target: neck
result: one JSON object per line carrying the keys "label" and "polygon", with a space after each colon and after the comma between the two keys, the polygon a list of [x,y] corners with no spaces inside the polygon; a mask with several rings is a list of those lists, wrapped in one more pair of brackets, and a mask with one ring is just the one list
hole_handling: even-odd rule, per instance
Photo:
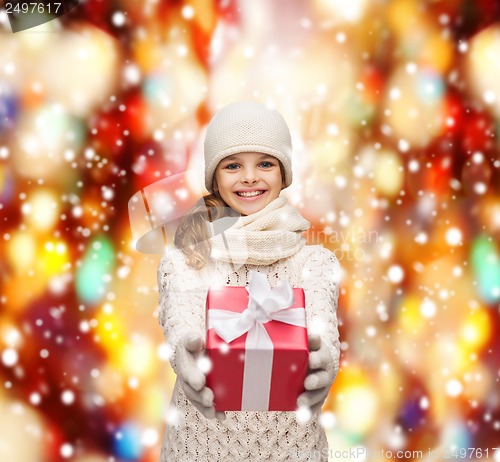
{"label": "neck", "polygon": [[233,226],[226,228],[224,232],[210,238],[212,249],[211,258],[238,264],[253,264],[257,265],[270,264],[280,259],[288,257],[297,252],[306,243],[302,233],[309,228],[310,224],[302,216],[296,208],[288,204],[285,197],[280,196],[254,214],[240,217]]}

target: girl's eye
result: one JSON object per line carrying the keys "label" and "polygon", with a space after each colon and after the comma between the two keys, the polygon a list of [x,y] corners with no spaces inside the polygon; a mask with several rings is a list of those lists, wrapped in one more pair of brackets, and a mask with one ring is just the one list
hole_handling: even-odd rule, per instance
{"label": "girl's eye", "polygon": [[237,168],[238,166],[238,164],[234,163],[230,164],[229,164],[224,168],[231,170],[233,170]]}
{"label": "girl's eye", "polygon": [[[266,161],[262,161],[264,162],[259,163],[259,166],[266,169],[272,167],[274,164],[272,162]],[[230,163],[232,164],[228,164],[223,168],[230,170],[234,170],[240,167],[241,166],[237,163]]]}

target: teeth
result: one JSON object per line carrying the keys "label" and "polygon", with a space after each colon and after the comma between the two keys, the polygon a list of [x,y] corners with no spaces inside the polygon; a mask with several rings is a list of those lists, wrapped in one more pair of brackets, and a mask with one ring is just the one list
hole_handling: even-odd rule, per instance
{"label": "teeth", "polygon": [[236,193],[240,196],[247,197],[252,197],[257,196],[263,194],[264,191],[255,191],[253,192],[238,192]]}

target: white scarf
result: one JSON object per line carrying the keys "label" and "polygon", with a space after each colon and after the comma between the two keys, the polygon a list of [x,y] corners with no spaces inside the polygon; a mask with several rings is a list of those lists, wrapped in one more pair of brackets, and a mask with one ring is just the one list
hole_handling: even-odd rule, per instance
{"label": "white scarf", "polygon": [[210,238],[212,248],[211,255],[213,259],[229,262],[234,264],[269,265],[280,259],[292,256],[304,246],[306,240],[301,234],[310,227],[310,223],[305,219],[295,207],[288,204],[287,199],[283,196],[279,196],[258,212],[238,218],[237,222],[223,233]]}

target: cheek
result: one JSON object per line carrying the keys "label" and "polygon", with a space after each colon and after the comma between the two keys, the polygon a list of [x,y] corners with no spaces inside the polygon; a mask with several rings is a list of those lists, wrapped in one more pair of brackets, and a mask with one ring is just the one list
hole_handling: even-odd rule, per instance
{"label": "cheek", "polygon": [[227,177],[226,179],[224,174],[221,174],[216,177],[217,179],[217,183],[219,191],[222,194],[230,195],[231,194],[230,190],[230,186]]}
{"label": "cheek", "polygon": [[268,180],[270,185],[271,185],[274,187],[281,188],[284,183],[280,173],[280,175],[274,175]]}
{"label": "cheek", "polygon": [[214,176],[216,183],[219,189],[219,190],[224,187],[224,176],[222,173],[218,172],[216,172],[216,173]]}

